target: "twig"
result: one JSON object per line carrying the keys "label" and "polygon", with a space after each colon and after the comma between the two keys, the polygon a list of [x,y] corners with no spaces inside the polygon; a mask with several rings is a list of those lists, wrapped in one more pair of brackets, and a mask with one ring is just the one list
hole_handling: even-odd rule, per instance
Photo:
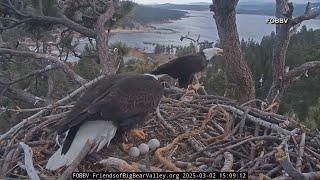
{"label": "twig", "polygon": [[299,147],[299,152],[296,164],[296,167],[299,172],[301,172],[302,164],[303,157],[304,153],[305,141],[306,137],[306,133],[302,133],[301,138],[301,139]]}
{"label": "twig", "polygon": [[160,120],[162,124],[174,134],[176,134],[176,132],[172,125],[167,122],[162,116],[160,112],[160,108],[161,107],[157,106],[156,111],[158,119]]}

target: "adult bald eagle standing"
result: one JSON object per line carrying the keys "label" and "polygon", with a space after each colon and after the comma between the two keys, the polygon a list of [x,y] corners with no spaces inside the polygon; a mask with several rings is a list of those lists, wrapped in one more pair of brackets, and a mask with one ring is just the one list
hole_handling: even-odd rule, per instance
{"label": "adult bald eagle standing", "polygon": [[69,130],[67,136],[62,146],[52,156],[45,167],[50,170],[55,170],[61,167],[70,165],[79,154],[88,140],[92,140],[94,143],[93,147],[90,152],[99,151],[106,145],[108,146],[111,140],[115,135],[118,128],[123,129],[130,129],[135,125],[142,122],[147,114],[155,110],[158,105],[163,94],[163,88],[161,84],[154,75],[144,74],[146,75],[116,75],[102,79],[86,91],[84,94],[75,105],[64,122],[56,127],[59,135]]}
{"label": "adult bald eagle standing", "polygon": [[215,56],[223,55],[223,50],[219,48],[207,48],[209,49],[204,49],[203,51],[196,54],[190,55],[185,56],[174,59],[165,64],[161,65],[149,74],[159,75],[163,75],[167,74],[173,78],[178,79],[179,87],[183,88],[187,88],[192,82],[195,74],[202,71],[206,68],[208,64],[213,58]]}

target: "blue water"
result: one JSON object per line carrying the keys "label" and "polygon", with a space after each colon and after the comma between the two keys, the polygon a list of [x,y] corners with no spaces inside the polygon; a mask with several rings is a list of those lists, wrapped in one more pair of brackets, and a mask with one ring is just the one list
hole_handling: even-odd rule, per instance
{"label": "blue water", "polygon": [[[200,40],[207,40],[211,42],[216,42],[218,39],[217,29],[211,12],[199,11],[188,11],[188,17],[168,23],[160,24],[151,24],[159,29],[167,28],[165,29],[172,29],[177,32],[171,33],[173,32],[159,33],[158,31],[154,32],[142,33],[119,33],[115,35],[111,38],[111,43],[120,41],[125,43],[131,47],[137,48],[146,52],[153,52],[154,47],[151,43],[156,43],[164,45],[186,45],[190,43],[190,41],[180,42],[180,35],[185,35],[189,32],[196,38],[199,33],[201,36]],[[237,22],[238,30],[240,38],[249,39],[249,38],[259,42],[263,36],[270,35],[271,31],[275,31],[275,25],[266,24],[266,21],[269,16],[255,15],[237,14]],[[310,20],[305,22],[301,25],[305,25],[309,28],[318,29],[320,28],[320,20]]]}

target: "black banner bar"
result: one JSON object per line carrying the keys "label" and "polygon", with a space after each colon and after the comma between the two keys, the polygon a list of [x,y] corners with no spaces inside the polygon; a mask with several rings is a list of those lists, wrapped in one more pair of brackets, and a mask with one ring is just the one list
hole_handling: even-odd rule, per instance
{"label": "black banner bar", "polygon": [[75,179],[248,179],[248,172],[73,172],[72,174],[72,178]]}

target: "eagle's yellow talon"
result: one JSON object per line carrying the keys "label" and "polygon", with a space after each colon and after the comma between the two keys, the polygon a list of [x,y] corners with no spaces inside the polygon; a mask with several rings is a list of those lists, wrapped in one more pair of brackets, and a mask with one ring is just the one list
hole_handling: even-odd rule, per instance
{"label": "eagle's yellow talon", "polygon": [[121,145],[122,149],[124,152],[128,152],[131,147],[133,147],[133,144],[131,143],[125,144],[127,143],[122,143]]}
{"label": "eagle's yellow talon", "polygon": [[130,133],[131,136],[136,137],[140,139],[145,139],[146,136],[144,132],[142,131],[144,130],[133,129],[135,130],[131,130]]}

